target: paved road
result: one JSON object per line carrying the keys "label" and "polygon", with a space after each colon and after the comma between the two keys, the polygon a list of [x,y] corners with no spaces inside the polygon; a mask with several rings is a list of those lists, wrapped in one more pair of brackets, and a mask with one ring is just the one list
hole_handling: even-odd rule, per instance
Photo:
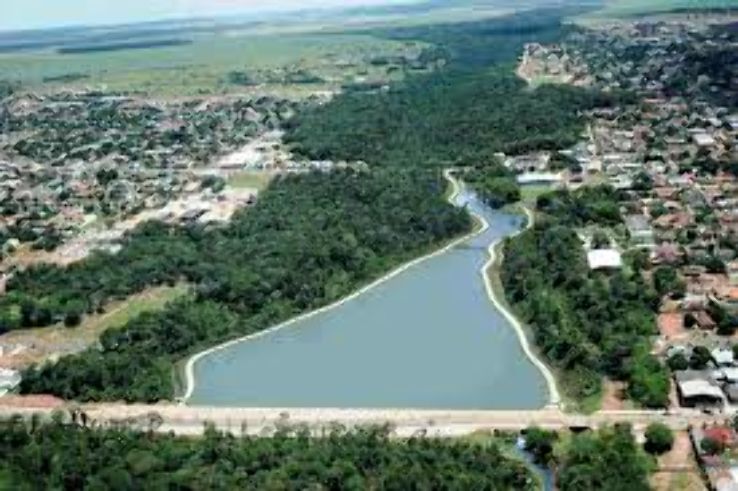
{"label": "paved road", "polygon": [[[586,415],[566,414],[555,408],[529,411],[471,411],[363,409],[273,408],[215,408],[166,405],[125,405],[97,404],[93,405],[68,406],[64,409],[65,415],[76,408],[85,413],[88,421],[107,426],[133,422],[136,427],[185,435],[201,434],[206,423],[213,423],[217,428],[238,434],[244,432],[255,435],[268,435],[277,428],[287,425],[303,425],[317,434],[337,424],[349,427],[390,423],[398,436],[408,436],[422,431],[432,436],[459,436],[482,430],[520,430],[532,425],[553,429],[563,429],[573,427],[595,427],[620,422],[632,424],[636,430],[641,430],[651,422],[660,421],[679,431],[689,426],[725,421],[726,415],[709,416],[693,410],[679,410],[667,413],[662,411],[609,411]],[[17,408],[4,408],[0,406],[0,418],[18,414],[26,416],[36,413],[49,417],[53,409]]]}

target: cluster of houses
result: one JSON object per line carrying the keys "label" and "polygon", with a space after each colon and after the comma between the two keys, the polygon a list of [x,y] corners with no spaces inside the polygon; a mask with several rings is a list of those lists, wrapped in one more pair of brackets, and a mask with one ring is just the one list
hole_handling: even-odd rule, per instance
{"label": "cluster of houses", "polygon": [[[594,248],[584,236],[591,269],[616,269],[623,266],[621,254],[626,249],[643,251],[650,262],[650,274],[666,269],[674,279],[663,299],[658,319],[660,338],[655,348],[666,360],[679,354],[687,363],[674,362],[675,384],[681,403],[689,406],[738,404],[738,370],[733,359],[733,336],[738,328],[738,42],[729,29],[711,23],[711,19],[692,18],[649,23],[627,21],[575,31],[561,45],[546,47],[530,44],[524,52],[524,63],[537,58],[539,76],[568,74],[571,80],[584,80],[595,89],[612,92],[622,88],[636,97],[620,105],[592,111],[587,117],[590,123],[581,142],[568,150],[505,158],[506,166],[516,172],[520,185],[542,184],[575,187],[585,184],[608,183],[628,196],[623,208],[625,240]],[[703,361],[691,363],[693,349]]]}
{"label": "cluster of houses", "polygon": [[61,243],[77,235],[96,217],[114,220],[163,206],[176,197],[195,192],[202,187],[203,174],[199,170],[214,163],[221,155],[235,151],[261,133],[276,128],[294,113],[296,103],[267,97],[251,100],[223,98],[164,103],[131,97],[93,92],[66,92],[43,96],[25,93],[0,102],[0,244],[0,251],[7,257],[22,243],[31,243],[37,249],[53,249]]}
{"label": "cluster of houses", "polygon": [[694,451],[712,489],[720,491],[733,491],[738,489],[738,434],[733,425],[724,424],[695,427],[690,430],[690,437]]}
{"label": "cluster of houses", "polygon": [[571,56],[566,45],[543,45],[539,43],[529,43],[524,46],[521,62],[519,66],[518,75],[533,84],[542,83],[564,83],[579,86],[586,86],[591,84],[589,72],[586,65],[579,59]]}

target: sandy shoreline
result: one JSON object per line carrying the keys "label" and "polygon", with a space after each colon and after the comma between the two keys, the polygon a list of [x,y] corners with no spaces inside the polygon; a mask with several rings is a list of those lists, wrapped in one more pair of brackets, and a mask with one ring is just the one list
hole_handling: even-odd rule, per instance
{"label": "sandy shoreline", "polygon": [[[404,264],[339,301],[316,310],[305,313],[276,326],[217,345],[194,355],[188,359],[184,369],[186,393],[178,400],[185,404],[190,400],[195,390],[196,382],[194,372],[195,365],[204,358],[214,353],[228,348],[238,343],[250,341],[293,326],[298,323],[339,307],[417,265],[425,261],[443,254],[462,243],[485,232],[489,227],[489,223],[480,215],[470,212],[481,224],[479,228],[455,240],[438,250]],[[488,253],[490,258],[480,271],[490,300],[515,329],[526,356],[543,375],[546,380],[549,391],[549,405],[559,405],[560,399],[554,377],[550,371],[535,355],[530,348],[528,341],[522,327],[513,314],[506,310],[495,296],[486,273],[488,269],[495,261],[495,247],[499,240],[489,246]],[[446,169],[443,176],[452,184],[452,192],[446,200],[455,205],[454,201],[461,192],[461,187],[457,179],[453,177],[451,169]],[[529,214],[528,226],[532,226],[532,219]]]}

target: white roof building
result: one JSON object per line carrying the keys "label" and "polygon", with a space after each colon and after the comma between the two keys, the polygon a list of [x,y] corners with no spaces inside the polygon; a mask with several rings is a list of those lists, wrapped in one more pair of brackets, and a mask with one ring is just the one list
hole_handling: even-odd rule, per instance
{"label": "white roof building", "polygon": [[563,177],[561,173],[535,172],[527,172],[519,174],[516,178],[519,185],[541,184],[557,184],[563,182]]}
{"label": "white roof building", "polygon": [[715,144],[715,140],[713,136],[706,133],[701,132],[693,134],[693,140],[695,144],[701,147],[706,147],[711,146]]}
{"label": "white roof building", "polygon": [[738,382],[738,367],[725,367],[720,369],[717,378],[724,380],[730,383]]}
{"label": "white roof building", "polygon": [[19,385],[21,381],[20,373],[14,370],[0,368],[0,398],[4,395],[9,391],[13,389]]}
{"label": "white roof building", "polygon": [[596,250],[589,251],[587,255],[588,264],[592,270],[605,269],[618,269],[622,267],[622,258],[620,252],[614,249],[594,249]]}
{"label": "white roof building", "polygon": [[728,348],[715,348],[711,353],[711,355],[716,364],[721,366],[728,365],[732,365],[734,361],[734,354],[732,349]]}
{"label": "white roof building", "polygon": [[679,388],[684,398],[705,397],[724,400],[725,397],[721,389],[717,386],[705,380],[695,379],[697,380],[691,380],[679,382]]}

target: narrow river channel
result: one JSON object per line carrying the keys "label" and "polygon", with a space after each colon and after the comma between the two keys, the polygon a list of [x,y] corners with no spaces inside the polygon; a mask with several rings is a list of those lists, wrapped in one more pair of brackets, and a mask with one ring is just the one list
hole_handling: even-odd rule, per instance
{"label": "narrow river channel", "polygon": [[440,255],[424,261],[340,306],[259,338],[237,343],[203,357],[194,366],[195,387],[188,404],[194,405],[272,407],[337,407],[468,409],[527,409],[543,407],[550,397],[544,377],[525,356],[516,333],[487,296],[480,269],[488,259],[487,247],[493,242],[518,231],[522,225],[522,217],[491,210],[469,193],[464,191],[456,197],[457,205],[467,206],[490,222],[487,230]]}

